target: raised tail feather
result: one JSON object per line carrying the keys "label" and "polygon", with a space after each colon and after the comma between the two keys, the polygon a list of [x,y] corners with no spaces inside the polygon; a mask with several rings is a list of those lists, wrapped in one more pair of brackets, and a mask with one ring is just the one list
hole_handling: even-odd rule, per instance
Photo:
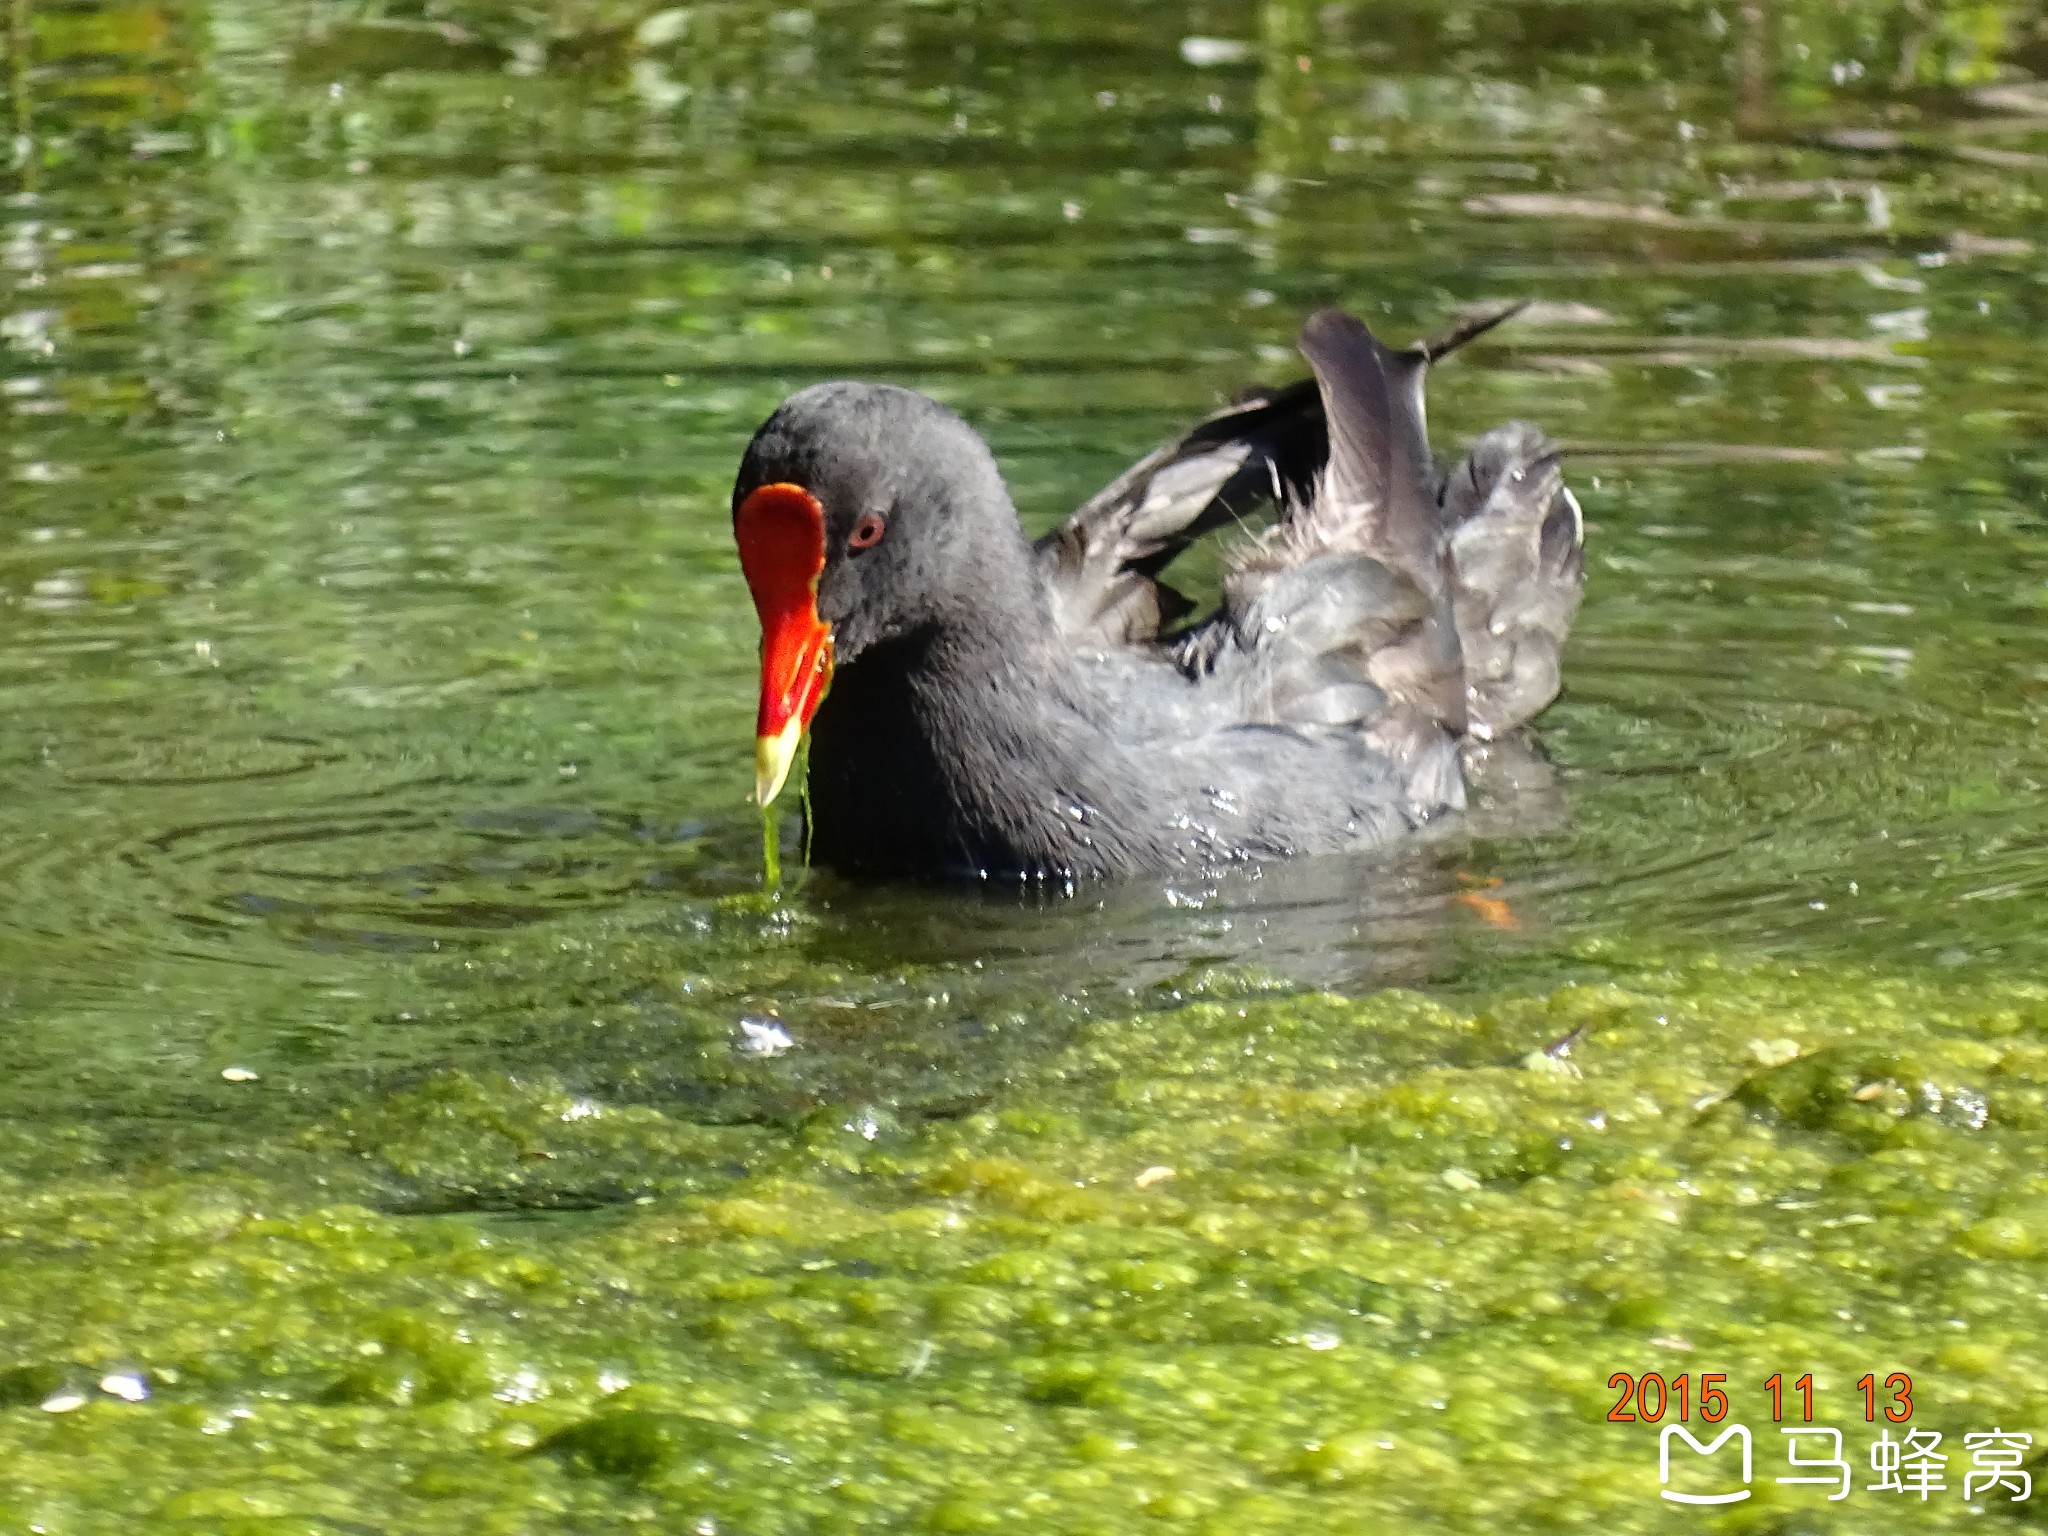
{"label": "raised tail feather", "polygon": [[1459,741],[1491,740],[1535,715],[1558,691],[1558,649],[1580,599],[1583,525],[1547,439],[1526,424],[1495,428],[1441,478],[1428,446],[1423,386],[1429,363],[1519,311],[1519,305],[1472,316],[1433,340],[1396,351],[1347,314],[1326,310],[1307,322],[1300,341],[1315,378],[1239,401],[1133,467],[1037,547],[1064,631],[1091,645],[1153,641],[1187,606],[1158,576],[1191,541],[1271,500],[1280,508],[1277,523],[1237,552],[1220,613],[1178,635],[1172,650],[1185,672],[1234,686],[1244,722],[1358,730],[1403,769],[1418,811],[1463,804]]}
{"label": "raised tail feather", "polygon": [[1329,309],[1309,319],[1299,341],[1318,382],[1327,430],[1329,455],[1309,500],[1289,502],[1271,533],[1244,552],[1226,590],[1226,607],[1244,616],[1266,611],[1259,633],[1239,632],[1240,644],[1256,651],[1264,634],[1283,633],[1295,620],[1279,612],[1280,589],[1331,582],[1346,567],[1372,570],[1382,591],[1377,601],[1355,604],[1346,636],[1307,659],[1297,638],[1266,646],[1260,673],[1277,666],[1308,671],[1318,686],[1306,691],[1315,699],[1343,696],[1330,686],[1339,673],[1355,679],[1350,697],[1376,706],[1355,721],[1379,752],[1400,765],[1412,804],[1420,812],[1464,803],[1455,745],[1466,729],[1465,694],[1459,642],[1440,551],[1439,508],[1427,435],[1423,387],[1429,356],[1421,350],[1397,351],[1384,345],[1356,317]]}
{"label": "raised tail feather", "polygon": [[1439,497],[1449,530],[1445,553],[1451,601],[1463,657],[1470,735],[1488,741],[1526,722],[1555,698],[1560,685],[1559,650],[1582,597],[1584,524],[1579,504],[1563,482],[1555,447],[1533,426],[1515,422],[1486,433],[1448,474]]}
{"label": "raised tail feather", "polygon": [[[1330,454],[1323,394],[1312,377],[1275,389],[1253,389],[1139,461],[1038,542],[1036,552],[1062,632],[1087,644],[1112,645],[1152,640],[1187,614],[1189,603],[1160,579],[1161,572],[1185,549],[1214,530],[1244,525],[1266,505],[1307,506]],[[1515,303],[1476,312],[1397,357],[1433,362],[1520,311]]]}

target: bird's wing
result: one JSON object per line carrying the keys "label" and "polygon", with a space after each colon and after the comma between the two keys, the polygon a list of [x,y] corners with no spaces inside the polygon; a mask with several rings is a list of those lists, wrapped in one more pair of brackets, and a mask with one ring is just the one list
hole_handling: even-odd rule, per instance
{"label": "bird's wing", "polygon": [[1241,525],[1264,504],[1306,494],[1327,455],[1321,402],[1311,379],[1275,390],[1250,392],[1138,461],[1037,543],[1036,553],[1061,631],[1079,642],[1105,646],[1148,642],[1186,613],[1188,603],[1158,578],[1175,557],[1213,529]]}
{"label": "bird's wing", "polygon": [[[1331,455],[1326,419],[1327,382],[1310,377],[1276,389],[1251,390],[1137,462],[1038,542],[1036,553],[1061,631],[1079,642],[1101,646],[1148,643],[1186,615],[1189,604],[1159,577],[1172,560],[1202,537],[1221,528],[1243,527],[1267,508],[1309,508]],[[1399,445],[1427,471],[1427,446],[1421,418],[1421,376],[1429,364],[1520,311],[1516,304],[1475,311],[1440,334],[1397,354],[1380,347],[1394,376],[1389,382],[1412,398],[1412,435]],[[1305,331],[1305,351],[1313,331],[1325,353],[1340,349],[1334,311]]]}
{"label": "bird's wing", "polygon": [[[1462,649],[1442,553],[1448,531],[1427,435],[1424,383],[1431,362],[1516,312],[1511,307],[1476,316],[1434,341],[1399,350],[1386,346],[1357,318],[1333,309],[1314,314],[1303,328],[1300,344],[1315,373],[1326,422],[1328,458],[1311,497],[1289,502],[1276,526],[1242,555],[1226,590],[1226,608],[1238,649],[1258,654],[1262,674],[1308,668],[1321,675],[1346,667],[1380,696],[1378,713],[1360,719],[1385,750],[1401,758],[1443,762],[1424,777],[1445,779],[1450,769],[1447,747],[1466,732],[1467,714]],[[1328,569],[1332,562],[1365,563],[1382,573],[1380,605],[1351,611],[1351,633],[1313,656],[1284,634],[1305,572]],[[1267,696],[1290,697],[1298,690],[1284,681]],[[1395,588],[1406,594],[1399,603],[1384,594]]]}
{"label": "bird's wing", "polygon": [[[1570,612],[1563,598],[1577,526],[1549,525],[1549,492],[1530,482],[1528,506],[1521,487],[1547,464],[1551,490],[1562,492],[1547,445],[1525,429],[1497,429],[1459,469],[1464,479],[1440,484],[1427,440],[1422,388],[1429,362],[1513,311],[1479,316],[1438,341],[1403,350],[1389,348],[1349,315],[1326,310],[1305,325],[1301,345],[1315,372],[1326,425],[1328,456],[1310,496],[1287,499],[1278,523],[1238,557],[1218,620],[1190,632],[1180,650],[1184,668],[1234,683],[1247,719],[1258,723],[1355,728],[1402,768],[1418,811],[1463,803],[1456,748],[1476,718],[1486,731],[1526,716],[1528,700],[1555,686],[1555,646]],[[1475,692],[1467,663],[1468,643],[1489,669]],[[1513,632],[1494,630],[1505,617]]]}

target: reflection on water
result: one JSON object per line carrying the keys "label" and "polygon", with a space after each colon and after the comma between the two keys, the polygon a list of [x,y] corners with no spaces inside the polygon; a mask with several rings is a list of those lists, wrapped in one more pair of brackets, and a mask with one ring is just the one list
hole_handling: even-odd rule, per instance
{"label": "reflection on water", "polygon": [[[516,1053],[523,1010],[595,968],[621,993],[715,971],[717,1007],[767,988],[794,1012],[842,990],[1064,999],[1081,1010],[1227,962],[1339,987],[1555,963],[1588,936],[2038,966],[2045,950],[2028,917],[2048,888],[2039,720],[2048,688],[2043,204],[2048,185],[2048,46],[2025,7],[1732,7],[1723,12],[1629,5],[1037,7],[1024,17],[902,6],[623,5],[359,6],[14,4],[7,60],[13,179],[0,219],[6,493],[0,503],[0,779],[0,949],[23,1082],[174,1075],[209,1053],[426,1060],[480,1039]],[[1036,525],[1242,382],[1298,375],[1290,337],[1311,306],[1342,300],[1397,337],[1428,332],[1458,303],[1509,296],[1539,304],[1456,363],[1439,437],[1525,415],[1565,437],[1591,525],[1588,598],[1543,739],[1562,776],[1563,819],[1487,826],[1387,857],[1250,872],[1210,888],[1124,888],[1050,906],[814,881],[780,914],[739,918],[760,866],[747,792],[752,620],[728,547],[724,493],[749,430],[789,388],[828,375],[883,376],[935,392],[986,430]]]}

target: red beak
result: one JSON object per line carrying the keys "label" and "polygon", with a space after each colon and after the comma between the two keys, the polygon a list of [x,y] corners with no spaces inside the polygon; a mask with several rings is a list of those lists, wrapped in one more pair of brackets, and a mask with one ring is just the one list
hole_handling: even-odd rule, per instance
{"label": "red beak", "polygon": [[757,803],[766,808],[782,789],[803,737],[829,685],[833,668],[832,632],[817,614],[817,584],[825,563],[824,515],[819,501],[800,485],[777,483],[759,487],[747,495],[735,513],[735,535],[741,562],[762,627],[762,668],[757,730]]}

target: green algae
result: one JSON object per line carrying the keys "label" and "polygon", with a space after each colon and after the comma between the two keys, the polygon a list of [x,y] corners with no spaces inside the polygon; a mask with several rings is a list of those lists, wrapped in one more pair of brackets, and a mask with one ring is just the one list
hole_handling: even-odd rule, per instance
{"label": "green algae", "polygon": [[[0,1275],[7,1311],[0,1522],[45,1530],[606,1529],[1057,1531],[1660,1529],[1654,1429],[1607,1422],[1612,1372],[1726,1372],[1736,1417],[1767,1433],[1763,1379],[1814,1373],[1820,1421],[1862,1434],[1856,1378],[1909,1371],[1921,1427],[2048,1431],[2039,1300],[2048,1248],[2048,987],[1819,968],[1635,963],[1586,953],[1610,979],[1450,1005],[1398,990],[1361,1001],[1224,985],[1180,1006],[1095,1022],[1021,1072],[998,1107],[942,1119],[845,1104],[757,1124],[702,1125],[644,1104],[594,1102],[544,1078],[448,1069],[239,1147],[232,1167],[122,1161],[88,1135],[57,1144],[8,1133]],[[1874,1493],[1837,1505],[1763,1480],[1729,1529],[1868,1530]],[[395,1184],[498,1193],[501,1212],[397,1214],[371,1206]],[[141,1371],[154,1395],[128,1404],[91,1386],[109,1370]],[[1973,1518],[1955,1493],[1914,1512],[1916,1530]],[[66,1385],[88,1400],[67,1413],[39,1406]]]}

